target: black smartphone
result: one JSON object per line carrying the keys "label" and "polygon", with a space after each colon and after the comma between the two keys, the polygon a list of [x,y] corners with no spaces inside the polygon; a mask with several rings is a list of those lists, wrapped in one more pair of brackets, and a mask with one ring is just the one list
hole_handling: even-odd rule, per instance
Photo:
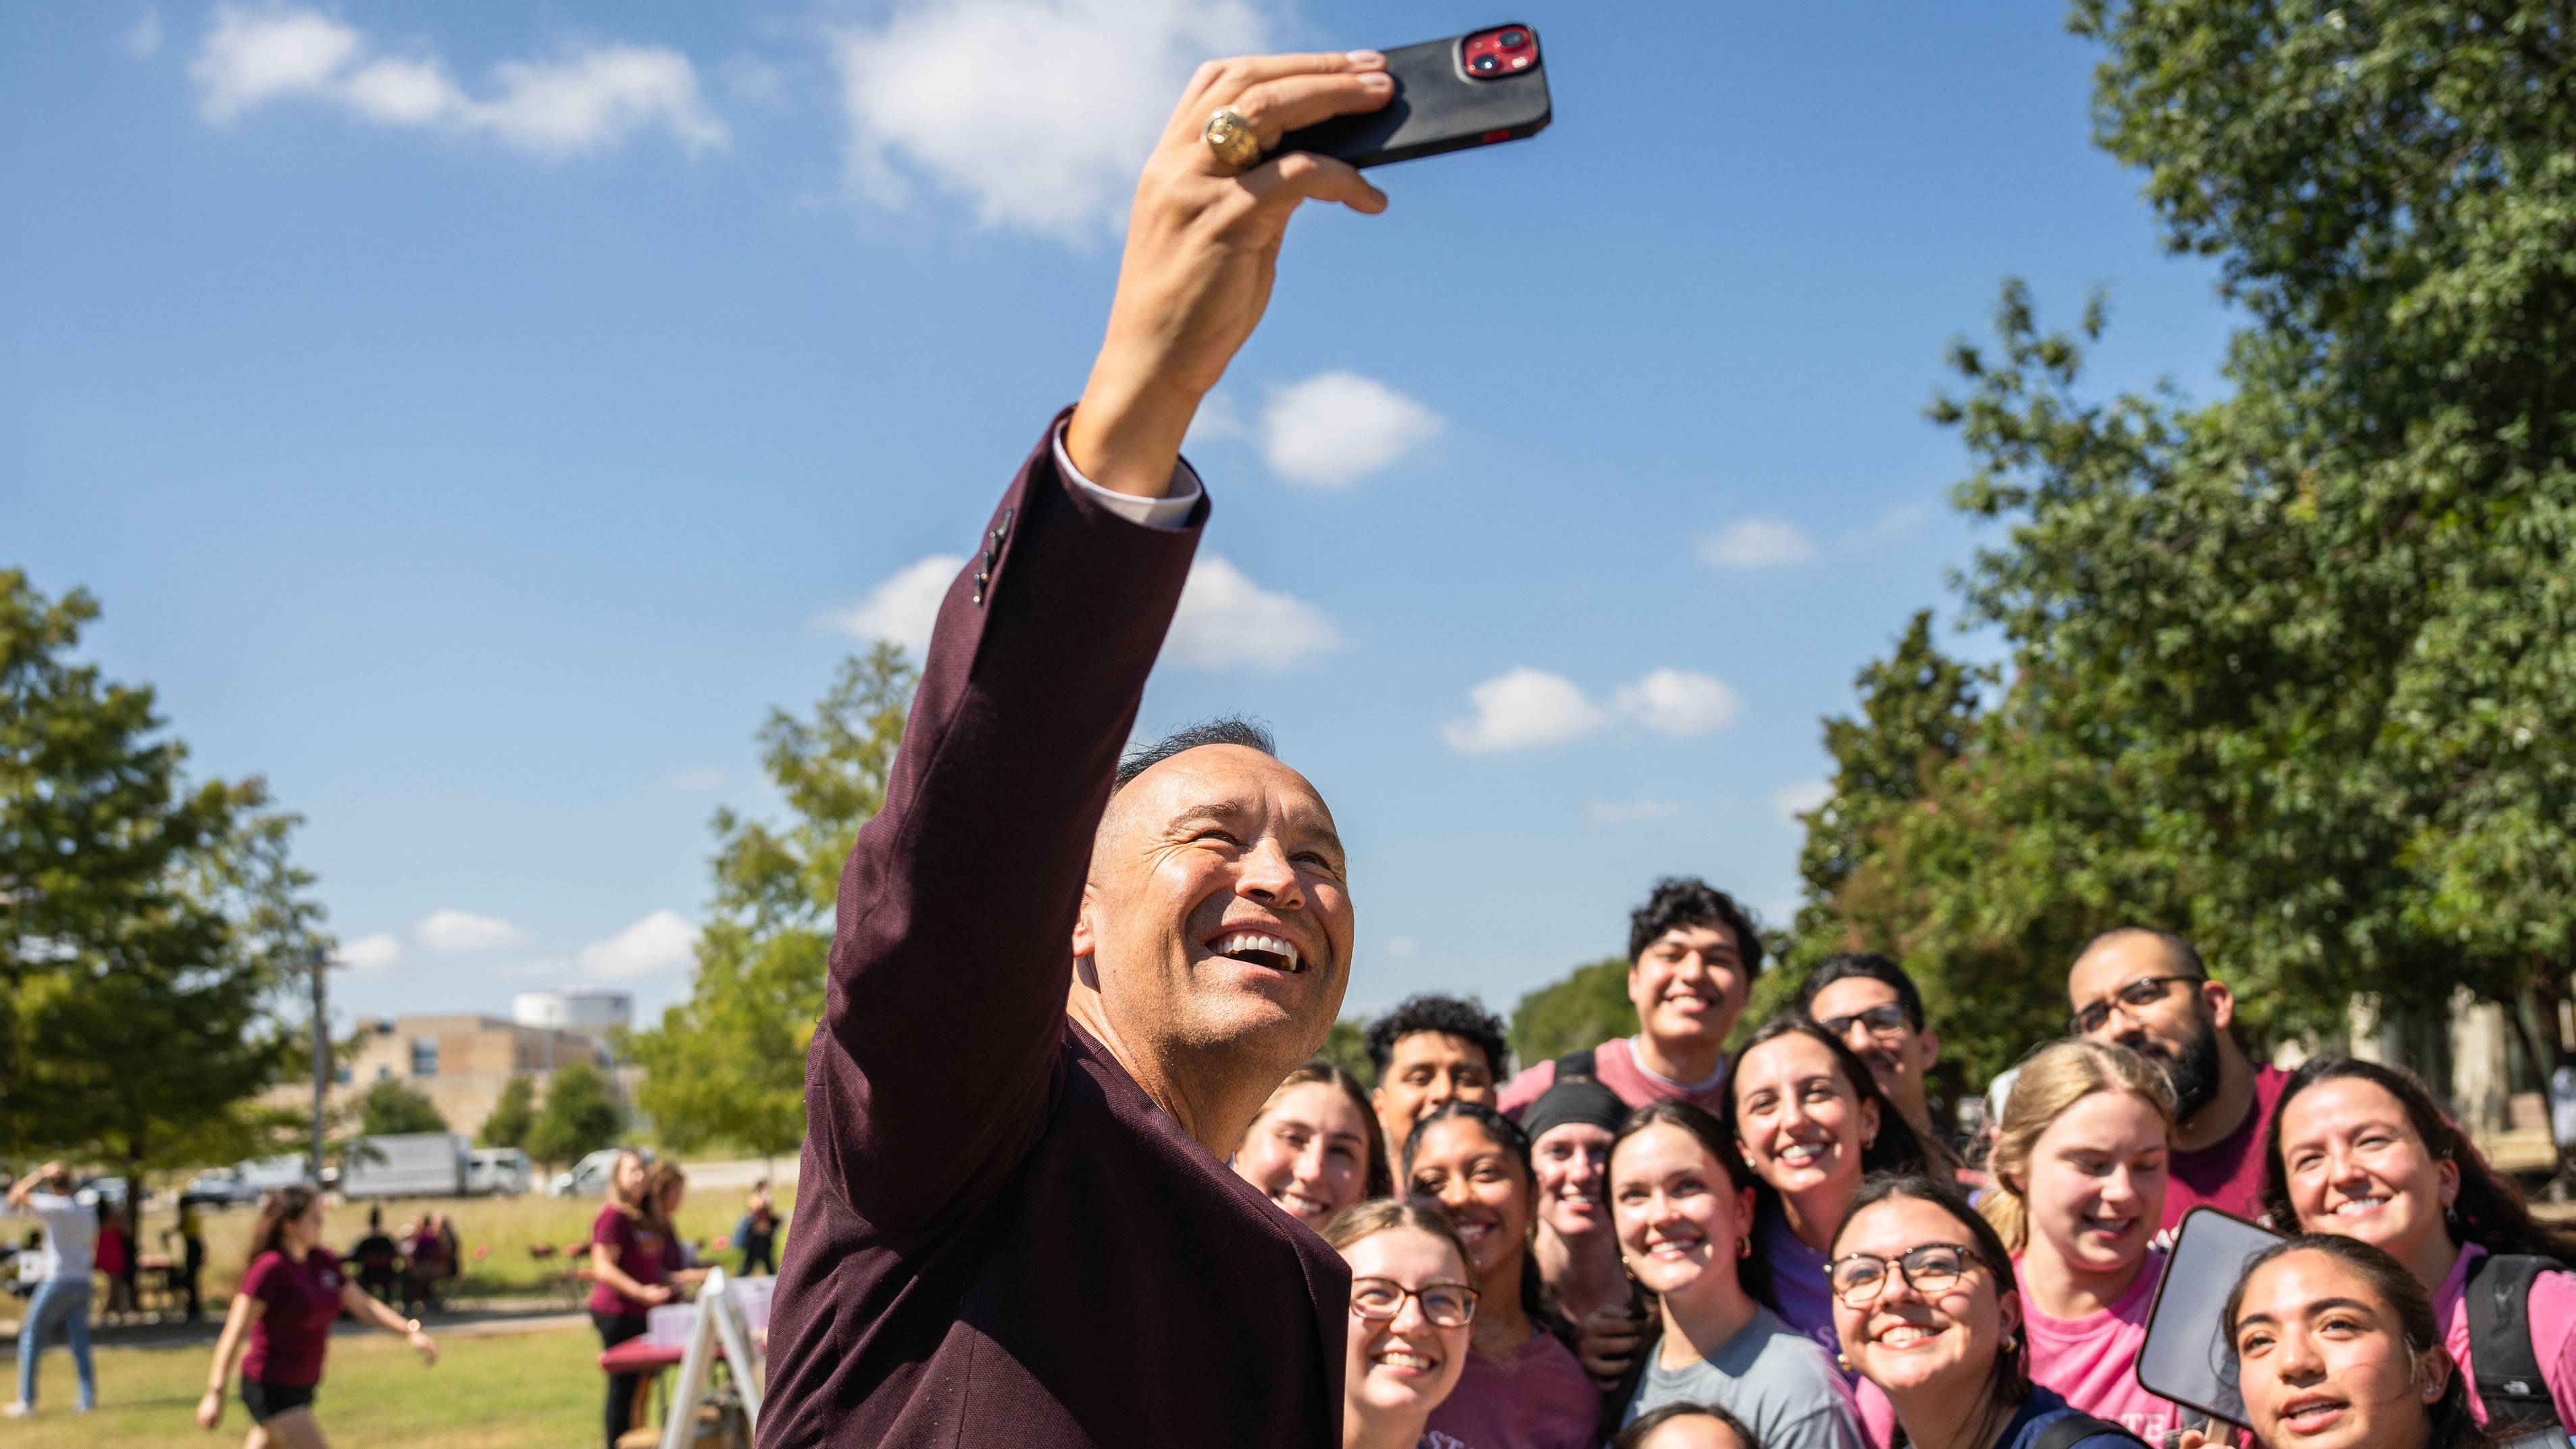
{"label": "black smartphone", "polygon": [[2138,1383],[2151,1393],[2231,1424],[2246,1427],[2249,1418],[2238,1389],[2236,1356],[2225,1335],[2222,1312],[2248,1259],[2279,1241],[2278,1236],[2257,1225],[2203,1205],[2185,1214],[2149,1312],[2147,1334],[2134,1368]]}
{"label": "black smartphone", "polygon": [[1339,117],[1285,134],[1274,151],[1302,151],[1333,156],[1363,168],[1529,137],[1544,129],[1552,119],[1548,86],[1536,32],[1527,25],[1506,23],[1456,37],[1384,50],[1388,72],[1396,84],[1393,98],[1378,111]]}

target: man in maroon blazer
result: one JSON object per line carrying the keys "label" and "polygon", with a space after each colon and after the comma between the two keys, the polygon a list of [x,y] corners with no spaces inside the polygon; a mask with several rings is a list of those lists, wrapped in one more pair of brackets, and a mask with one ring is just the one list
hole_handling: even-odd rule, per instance
{"label": "man in maroon blazer", "polygon": [[1309,197],[1376,213],[1385,199],[1345,164],[1304,154],[1239,169],[1204,139],[1211,113],[1230,105],[1268,147],[1287,129],[1386,103],[1382,57],[1358,53],[1242,59],[1200,69],[1141,178],[1107,336],[1079,405],[1049,428],[994,511],[981,551],[946,594],[882,811],[862,830],[842,876],[824,1017],[810,1050],[799,1203],[773,1314],[761,1445],[1328,1446],[1338,1442],[1348,1276],[1334,1252],[1227,1169],[1224,1160],[1275,1083],[1322,1042],[1343,998],[1354,931],[1332,816],[1306,780],[1250,742],[1184,747],[1113,789],[1113,774],[1209,508],[1177,450],[1196,406],[1261,317],[1287,217]]}

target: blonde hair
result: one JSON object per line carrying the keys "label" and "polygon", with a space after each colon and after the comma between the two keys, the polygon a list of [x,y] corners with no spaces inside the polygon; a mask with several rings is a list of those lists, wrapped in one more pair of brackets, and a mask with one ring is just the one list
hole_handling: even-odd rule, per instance
{"label": "blonde hair", "polygon": [[2162,1073],[2135,1052],[2087,1040],[2075,1039],[2050,1042],[2022,1062],[1999,1122],[1989,1161],[1992,1187],[1977,1207],[2011,1252],[2020,1253],[2029,1241],[2028,1172],[2036,1142],[2051,1124],[2083,1098],[2101,1092],[2124,1092],[2146,1101],[2171,1135],[2175,1120],[2173,1091]]}

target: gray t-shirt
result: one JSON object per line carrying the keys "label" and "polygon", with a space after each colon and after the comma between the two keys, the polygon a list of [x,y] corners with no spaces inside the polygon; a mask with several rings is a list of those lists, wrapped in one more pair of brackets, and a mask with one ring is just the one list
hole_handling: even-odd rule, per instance
{"label": "gray t-shirt", "polygon": [[39,1191],[26,1197],[27,1208],[42,1220],[45,1229],[42,1259],[42,1276],[45,1281],[68,1280],[88,1281],[91,1276],[97,1220],[94,1210],[77,1203],[69,1196]]}
{"label": "gray t-shirt", "polygon": [[1649,1345],[1646,1369],[1622,1417],[1622,1424],[1672,1403],[1706,1404],[1726,1409],[1749,1427],[1763,1449],[1865,1449],[1853,1392],[1821,1348],[1768,1309],[1758,1306],[1747,1324],[1709,1356],[1674,1369],[1662,1367],[1658,1345]]}

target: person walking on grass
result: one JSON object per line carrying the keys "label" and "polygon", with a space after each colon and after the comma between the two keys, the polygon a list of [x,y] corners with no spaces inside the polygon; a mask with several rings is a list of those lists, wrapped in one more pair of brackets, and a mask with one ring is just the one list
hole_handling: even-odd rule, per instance
{"label": "person walking on grass", "polygon": [[328,1442],[312,1413],[331,1327],[343,1312],[405,1337],[431,1366],[437,1361],[437,1346],[416,1320],[407,1320],[365,1292],[347,1275],[338,1256],[323,1244],[324,1202],[315,1188],[300,1184],[279,1189],[264,1203],[252,1232],[248,1269],[233,1300],[217,1344],[207,1389],[196,1408],[196,1422],[209,1432],[220,1427],[234,1354],[248,1345],[241,1359],[241,1397],[252,1422],[244,1449],[324,1449]]}
{"label": "person walking on grass", "polygon": [[18,1386],[16,1398],[4,1409],[8,1417],[23,1418],[35,1412],[38,1360],[55,1323],[63,1325],[78,1379],[78,1408],[85,1413],[95,1408],[96,1391],[89,1337],[88,1313],[92,1294],[93,1246],[98,1222],[93,1212],[73,1201],[71,1175],[62,1162],[53,1161],[13,1183],[6,1198],[11,1209],[32,1212],[43,1221],[40,1277],[22,1322],[17,1349]]}

